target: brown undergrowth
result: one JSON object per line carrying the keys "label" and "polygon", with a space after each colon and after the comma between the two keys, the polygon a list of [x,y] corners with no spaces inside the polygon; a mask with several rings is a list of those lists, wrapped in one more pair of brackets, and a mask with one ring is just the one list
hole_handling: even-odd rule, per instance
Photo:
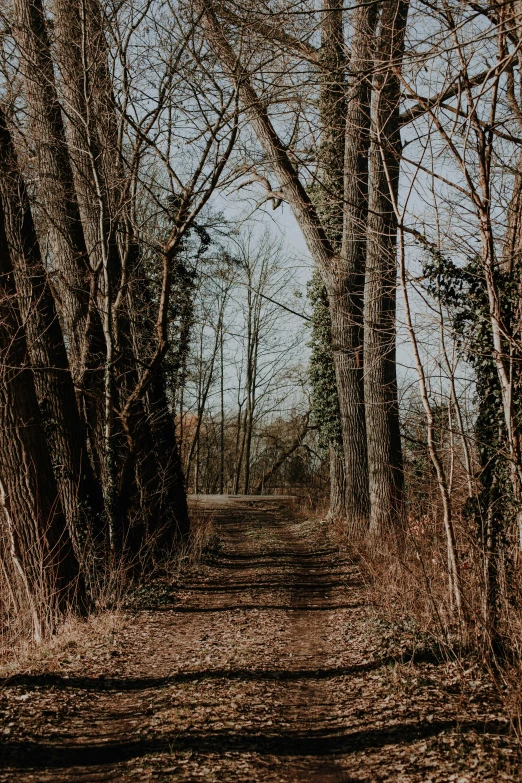
{"label": "brown undergrowth", "polygon": [[94,650],[103,645],[114,636],[128,609],[146,600],[148,595],[154,594],[156,601],[168,601],[173,588],[200,563],[204,554],[213,544],[213,515],[193,505],[191,512],[191,538],[158,561],[149,554],[155,549],[150,542],[130,561],[123,558],[113,559],[109,567],[99,572],[96,580],[91,581],[92,609],[88,616],[84,618],[73,615],[66,616],[52,634],[36,645],[29,632],[30,622],[17,595],[13,594],[13,581],[4,563],[0,573],[0,678],[7,677],[14,671],[20,672],[40,661],[51,670],[59,669],[60,661],[68,651],[77,649]]}
{"label": "brown undergrowth", "polygon": [[405,538],[398,544],[392,539],[347,543],[340,525],[334,526],[332,532],[335,539],[357,563],[365,584],[368,603],[373,606],[382,629],[382,648],[400,650],[404,661],[431,656],[452,665],[466,689],[471,680],[475,691],[494,692],[496,700],[522,749],[522,603],[519,598],[501,590],[498,609],[503,655],[492,652],[485,615],[485,589],[482,556],[464,520],[459,520],[459,548],[464,610],[460,615],[449,600],[446,544],[440,522],[435,518],[414,518],[409,519]]}

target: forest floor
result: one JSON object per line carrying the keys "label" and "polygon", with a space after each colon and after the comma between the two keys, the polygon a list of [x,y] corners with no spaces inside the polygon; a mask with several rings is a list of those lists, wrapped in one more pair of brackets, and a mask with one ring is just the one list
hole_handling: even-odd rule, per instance
{"label": "forest floor", "polygon": [[402,783],[520,781],[522,768],[517,746],[491,684],[476,667],[440,660],[426,647],[413,654],[399,638],[395,650],[377,609],[370,604],[356,565],[332,545],[322,527],[293,515],[289,501],[279,498],[204,498],[195,501],[213,514],[215,532],[203,563],[176,584],[162,583],[143,595],[135,606],[99,616],[85,625],[82,634],[66,634],[0,683],[0,782],[53,781],[228,781],[232,783],[398,781]]}

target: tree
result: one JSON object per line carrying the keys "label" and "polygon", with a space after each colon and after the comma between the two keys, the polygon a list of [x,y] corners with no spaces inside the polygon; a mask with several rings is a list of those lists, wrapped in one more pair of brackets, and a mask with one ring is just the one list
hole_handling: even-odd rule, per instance
{"label": "tree", "polygon": [[[336,248],[334,239],[339,223],[332,232],[331,218],[321,219],[320,199],[313,205],[298,169],[299,156],[289,150],[278,134],[275,123],[254,86],[255,66],[250,67],[236,57],[219,21],[223,13],[229,22],[232,15],[207,0],[201,0],[195,4],[201,15],[204,33],[226,72],[236,85],[246,113],[265,156],[266,164],[277,178],[280,186],[279,196],[290,203],[314,259],[321,272],[329,296],[332,337],[343,437],[348,527],[355,532],[366,532],[369,522],[369,486],[366,465],[365,404],[363,386],[362,317],[366,256],[366,229],[368,222],[368,151],[370,143],[370,102],[374,69],[374,38],[377,5],[358,7],[352,17],[353,29],[343,155],[339,143],[339,116],[343,116],[344,46],[342,35],[342,5],[328,2],[323,8],[324,80],[334,86],[321,92],[322,116],[332,118],[319,148],[319,170],[329,178],[324,189],[333,205],[343,203],[342,217],[343,235],[340,249]],[[393,526],[400,517],[401,457],[398,429],[396,385],[389,376],[393,361],[393,310],[395,284],[390,288],[390,259],[394,244],[391,226],[382,226],[385,234],[380,244],[368,250],[371,255],[373,292],[368,288],[366,302],[368,306],[383,309],[385,323],[373,321],[373,316],[366,319],[369,350],[373,352],[370,375],[373,415],[378,418],[379,441],[373,440],[370,494],[374,503],[371,511],[373,529]],[[402,43],[406,19],[401,5],[397,26],[394,21],[396,6],[384,5],[381,14],[377,48],[384,71],[376,76],[375,84],[379,98],[375,100],[373,124],[374,175],[385,167],[376,159],[384,151],[391,160],[396,154],[398,112],[396,68],[401,62]],[[390,209],[383,203],[391,200],[388,182],[377,176],[372,187],[377,214]],[[265,38],[289,48],[289,36],[277,32],[276,25],[263,25]],[[243,25],[235,18],[239,28],[259,30],[255,14]],[[293,49],[313,58],[310,48],[293,39]],[[330,192],[329,188],[338,188],[341,159],[344,182],[343,194]],[[395,100],[392,123],[383,117]],[[387,261],[377,261],[381,249]],[[384,398],[384,409],[378,398]],[[385,384],[378,390],[378,382]]]}
{"label": "tree", "polygon": [[83,420],[79,411],[62,332],[42,256],[27,192],[18,164],[16,153],[4,114],[0,107],[0,167],[2,200],[5,208],[6,236],[12,260],[21,316],[24,324],[36,392],[57,481],[62,506],[77,556],[80,560],[91,559],[89,550],[94,539],[101,543],[100,538],[103,534],[104,510],[101,487],[94,473],[89,457]]}
{"label": "tree", "polygon": [[[98,292],[98,308],[102,314],[107,359],[105,365],[105,459],[112,473],[109,506],[114,505],[113,515],[126,520],[133,502],[139,506],[140,523],[131,523],[132,531],[125,534],[134,549],[139,549],[143,536],[159,531],[164,544],[170,546],[175,538],[188,532],[188,518],[176,439],[166,397],[162,368],[158,367],[148,392],[126,409],[126,400],[139,378],[139,364],[131,337],[133,313],[127,296],[122,295],[131,279],[139,287],[142,301],[151,301],[147,278],[138,272],[142,251],[133,225],[128,176],[126,172],[109,64],[108,32],[99,3],[93,0],[87,4],[55,2],[54,7],[57,59],[60,69],[60,82],[68,119],[67,124],[76,189],[92,269],[104,269]],[[114,412],[118,407],[126,412],[120,422]],[[142,320],[141,329],[149,327],[148,320]]]}
{"label": "tree", "polygon": [[[20,68],[23,76],[33,141],[36,151],[36,171],[38,178],[39,204],[43,210],[52,245],[55,270],[54,283],[61,305],[61,312],[69,342],[69,357],[75,385],[80,389],[85,382],[89,385],[88,361],[93,361],[93,376],[98,377],[96,364],[100,359],[96,351],[103,351],[103,337],[100,323],[91,291],[92,277],[74,183],[73,174],[54,74],[54,68],[43,5],[40,0],[17,0],[13,5],[14,13],[13,33],[20,53]],[[94,416],[100,416],[99,411],[95,408],[89,411],[89,422],[92,430]],[[91,444],[96,450],[97,440],[91,435]],[[92,386],[96,390],[97,382]],[[86,399],[91,397],[87,392]]]}
{"label": "tree", "polygon": [[86,609],[86,595],[62,509],[38,404],[33,375],[29,362],[26,340],[19,309],[18,298],[6,235],[3,205],[0,205],[0,359],[2,370],[0,382],[0,503],[8,535],[12,560],[21,598],[21,607],[28,607],[32,623],[32,634],[37,641],[53,627],[59,615],[69,609],[82,610]]}
{"label": "tree", "polygon": [[[33,210],[38,217],[38,230],[50,238],[49,279],[64,332],[69,362],[85,425],[92,464],[103,489],[106,524],[113,554],[122,550],[137,555],[146,541],[156,540],[157,551],[162,553],[190,531],[184,483],[165,370],[170,348],[169,318],[171,294],[180,266],[176,259],[198,216],[217,187],[234,144],[236,111],[234,91],[217,88],[210,76],[200,90],[207,65],[196,49],[182,14],[172,23],[168,37],[150,5],[140,10],[126,4],[109,18],[97,1],[66,3],[56,0],[53,6],[54,40],[50,37],[43,3],[20,0],[14,5],[14,32],[30,125],[26,126],[23,113],[17,114],[19,135],[37,150],[36,157],[26,156],[24,164],[36,173]],[[144,34],[157,42],[149,48],[150,72],[163,74],[143,104],[143,77],[148,68],[137,67],[136,51]],[[184,135],[194,134],[189,157],[177,155],[176,123],[172,119],[172,105],[184,107],[178,121]],[[207,112],[199,96],[208,92]],[[7,67],[7,84],[13,78]]]}
{"label": "tree", "polygon": [[314,270],[308,285],[308,295],[312,308],[310,355],[311,411],[315,423],[319,430],[322,447],[328,450],[330,465],[330,492],[329,515],[334,519],[345,519],[346,513],[345,480],[342,436],[335,370],[331,348],[331,323],[326,289],[318,271]]}
{"label": "tree", "polygon": [[364,323],[364,366],[365,402],[372,532],[379,535],[387,528],[396,529],[403,522],[403,474],[396,371],[396,332],[397,238],[397,210],[401,156],[400,121],[400,77],[408,10],[408,2],[388,0],[382,4],[375,57],[372,101],[368,217],[367,227],[368,231]]}

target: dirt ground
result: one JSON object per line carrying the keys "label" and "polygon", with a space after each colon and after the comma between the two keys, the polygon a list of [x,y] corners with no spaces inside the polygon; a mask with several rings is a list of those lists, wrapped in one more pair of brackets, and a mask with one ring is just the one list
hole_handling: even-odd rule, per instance
{"label": "dirt ground", "polygon": [[203,564],[180,584],[141,597],[141,606],[97,619],[77,638],[63,639],[37,661],[4,681],[0,690],[0,782],[53,781],[228,781],[235,783],[397,781],[406,783],[520,781],[522,774],[517,748],[491,685],[476,670],[437,660],[428,650],[415,656],[383,646],[384,628],[375,609],[369,606],[356,566],[340,554],[315,524],[294,518],[290,501],[281,498],[201,497],[192,502],[213,514],[216,533]]}

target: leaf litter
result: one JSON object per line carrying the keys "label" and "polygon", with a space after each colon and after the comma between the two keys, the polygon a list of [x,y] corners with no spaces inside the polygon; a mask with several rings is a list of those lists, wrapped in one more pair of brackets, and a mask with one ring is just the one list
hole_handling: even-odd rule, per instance
{"label": "leaf litter", "polygon": [[0,692],[0,783],[99,781],[225,781],[274,783],[278,781],[437,783],[475,783],[520,780],[522,768],[518,747],[493,685],[479,668],[422,655],[407,658],[408,630],[387,629],[369,602],[356,565],[338,550],[316,523],[294,518],[290,502],[278,498],[208,498],[197,502],[215,517],[215,535],[201,565],[175,584],[161,583],[137,595],[134,606],[94,618],[68,635],[65,631],[20,670],[8,672]]}

